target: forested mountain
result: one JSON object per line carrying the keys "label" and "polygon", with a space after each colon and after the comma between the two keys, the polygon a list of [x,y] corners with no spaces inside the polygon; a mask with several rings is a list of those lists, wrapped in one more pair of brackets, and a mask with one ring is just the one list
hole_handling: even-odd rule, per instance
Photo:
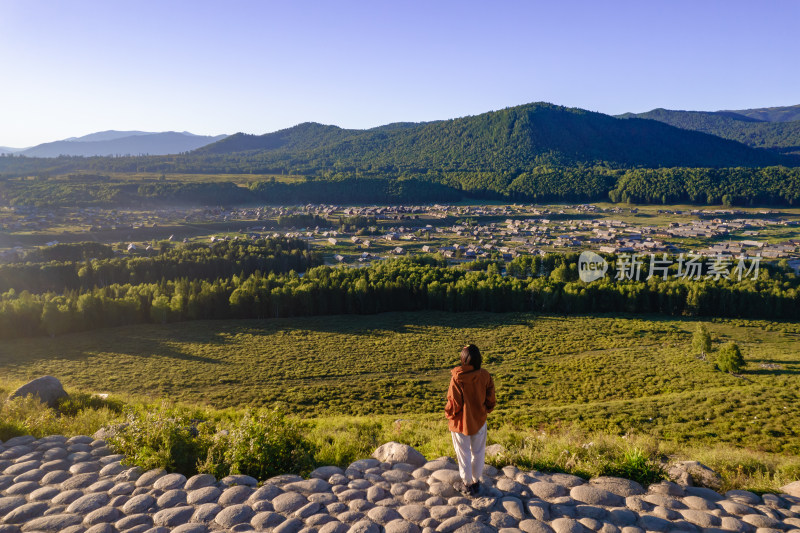
{"label": "forested mountain", "polygon": [[135,131],[126,132],[114,131],[105,131],[78,138],[74,138],[42,144],[23,150],[17,153],[29,157],[57,157],[62,155],[73,156],[107,156],[130,155],[157,155],[176,154],[191,151],[224,138],[226,136],[204,136],[196,135],[186,132],[168,132],[154,133]]}
{"label": "forested mountain", "polygon": [[730,111],[729,112],[763,121],[772,122],[788,122],[800,120],[800,104],[792,106],[788,106],[750,109]]}
{"label": "forested mountain", "polygon": [[[756,113],[765,110],[750,110],[754,113],[750,116],[734,111],[723,111],[711,112],[670,110],[659,108],[648,112],[636,114],[628,113],[620,116],[620,118],[636,118],[656,120],[679,128],[707,133],[742,143],[752,147],[769,149],[777,152],[800,154],[800,106],[795,106],[798,120],[765,122],[758,116],[773,116],[766,113]],[[785,110],[783,117],[792,117],[791,108],[773,108]]]}
{"label": "forested mountain", "polygon": [[614,166],[639,166],[654,167],[677,166],[713,167],[728,166],[758,166],[790,162],[778,156],[707,135],[679,130],[653,121],[619,119],[599,113],[542,103],[535,103],[462,118],[418,124],[393,125],[364,130],[349,130],[309,123],[261,136],[235,135],[198,150],[197,154],[230,154],[246,152],[239,157],[259,167],[290,161],[295,167],[318,170],[340,168],[430,171],[521,171],[536,164],[549,163],[564,165],[605,163]]}
{"label": "forested mountain", "polygon": [[[614,201],[724,203],[735,205],[773,204],[796,205],[800,200],[800,154],[782,154],[650,119],[622,118],[544,103],[535,103],[458,119],[421,123],[395,123],[363,131],[309,123],[263,135],[237,134],[191,152],[167,156],[34,158],[15,155],[0,156],[0,205],[150,205],[168,203],[200,205],[250,203],[281,204],[315,202],[360,203],[457,201],[462,198],[546,201],[591,201],[610,198]],[[694,128],[749,125],[788,128],[797,123],[766,123],[731,113],[693,113],[656,110],[654,118],[678,118],[684,126],[692,120]],[[305,179],[261,179],[243,187],[221,178],[219,182],[167,178],[176,174],[243,174],[302,175]],[[110,177],[113,173],[164,173],[162,181]],[[74,141],[77,145],[94,143]]]}

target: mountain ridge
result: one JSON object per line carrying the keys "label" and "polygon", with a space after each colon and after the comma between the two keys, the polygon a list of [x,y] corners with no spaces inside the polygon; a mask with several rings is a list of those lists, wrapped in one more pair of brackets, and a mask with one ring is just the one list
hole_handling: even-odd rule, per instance
{"label": "mountain ridge", "polygon": [[624,119],[636,118],[653,120],[686,130],[702,132],[742,143],[754,148],[766,149],[783,154],[800,154],[800,120],[772,122],[741,114],[735,111],[717,111],[713,112],[697,111],[669,110],[661,107],[642,113],[626,113],[616,117]]}
{"label": "mountain ridge", "polygon": [[569,164],[605,162],[622,166],[754,166],[790,163],[776,154],[748,147],[743,144],[704,133],[681,129],[653,120],[621,119],[600,113],[537,102],[471,116],[420,123],[405,123],[399,127],[390,125],[362,130],[348,130],[335,126],[307,123],[262,135],[235,134],[196,150],[193,154],[209,154],[260,153],[263,159],[303,161],[319,167],[334,163],[346,166],[359,166],[367,162],[380,167],[457,170],[469,168],[477,170],[517,169],[543,160]]}
{"label": "mountain ridge", "polygon": [[222,139],[226,135],[212,136],[205,136],[195,135],[188,132],[152,132],[107,130],[101,132],[97,132],[80,137],[72,137],[67,139],[45,143],[15,152],[19,156],[51,158],[64,155],[73,156],[159,155],[174,154],[191,151]]}

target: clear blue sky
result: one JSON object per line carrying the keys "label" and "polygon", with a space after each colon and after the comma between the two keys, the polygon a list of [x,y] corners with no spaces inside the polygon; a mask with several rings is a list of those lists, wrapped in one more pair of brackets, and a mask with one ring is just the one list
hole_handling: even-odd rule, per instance
{"label": "clear blue sky", "polygon": [[0,146],[22,147],[102,130],[189,131],[200,134],[244,132],[262,134],[309,120],[359,129],[397,121],[422,121],[457,117],[543,100],[612,114],[656,108],[712,110],[800,104],[800,1],[786,0],[481,1],[350,1],[0,0]]}

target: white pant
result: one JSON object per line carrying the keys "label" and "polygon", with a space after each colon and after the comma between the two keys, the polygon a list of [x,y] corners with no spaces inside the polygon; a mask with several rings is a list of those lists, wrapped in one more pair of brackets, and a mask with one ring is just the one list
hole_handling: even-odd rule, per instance
{"label": "white pant", "polygon": [[451,432],[453,443],[456,453],[461,478],[467,486],[480,481],[484,467],[487,429],[486,422],[475,435],[466,435],[456,432]]}

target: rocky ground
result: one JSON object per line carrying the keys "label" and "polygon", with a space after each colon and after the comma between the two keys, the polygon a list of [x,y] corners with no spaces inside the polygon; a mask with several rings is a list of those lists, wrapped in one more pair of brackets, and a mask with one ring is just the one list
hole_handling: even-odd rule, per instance
{"label": "rocky ground", "polygon": [[427,461],[411,448],[386,444],[376,451],[376,457],[357,461],[344,470],[332,466],[316,469],[307,480],[290,474],[259,482],[247,476],[232,476],[219,480],[203,474],[186,479],[183,475],[157,470],[146,471],[124,466],[104,441],[85,436],[69,438],[53,436],[36,440],[32,437],[19,437],[0,444],[0,533],[45,531],[71,533],[168,533],[203,533],[211,531],[271,531],[275,533],[467,533],[498,531],[505,533],[575,533],[593,531],[608,533],[639,533],[645,531],[741,531],[759,533],[800,530],[800,497],[732,491],[722,495],[709,489],[662,482],[645,489],[635,482],[617,478],[597,478],[587,481],[571,475],[521,471],[511,465],[499,471],[487,465],[480,496],[473,498],[463,496],[452,486],[459,478],[456,465],[450,457]]}

